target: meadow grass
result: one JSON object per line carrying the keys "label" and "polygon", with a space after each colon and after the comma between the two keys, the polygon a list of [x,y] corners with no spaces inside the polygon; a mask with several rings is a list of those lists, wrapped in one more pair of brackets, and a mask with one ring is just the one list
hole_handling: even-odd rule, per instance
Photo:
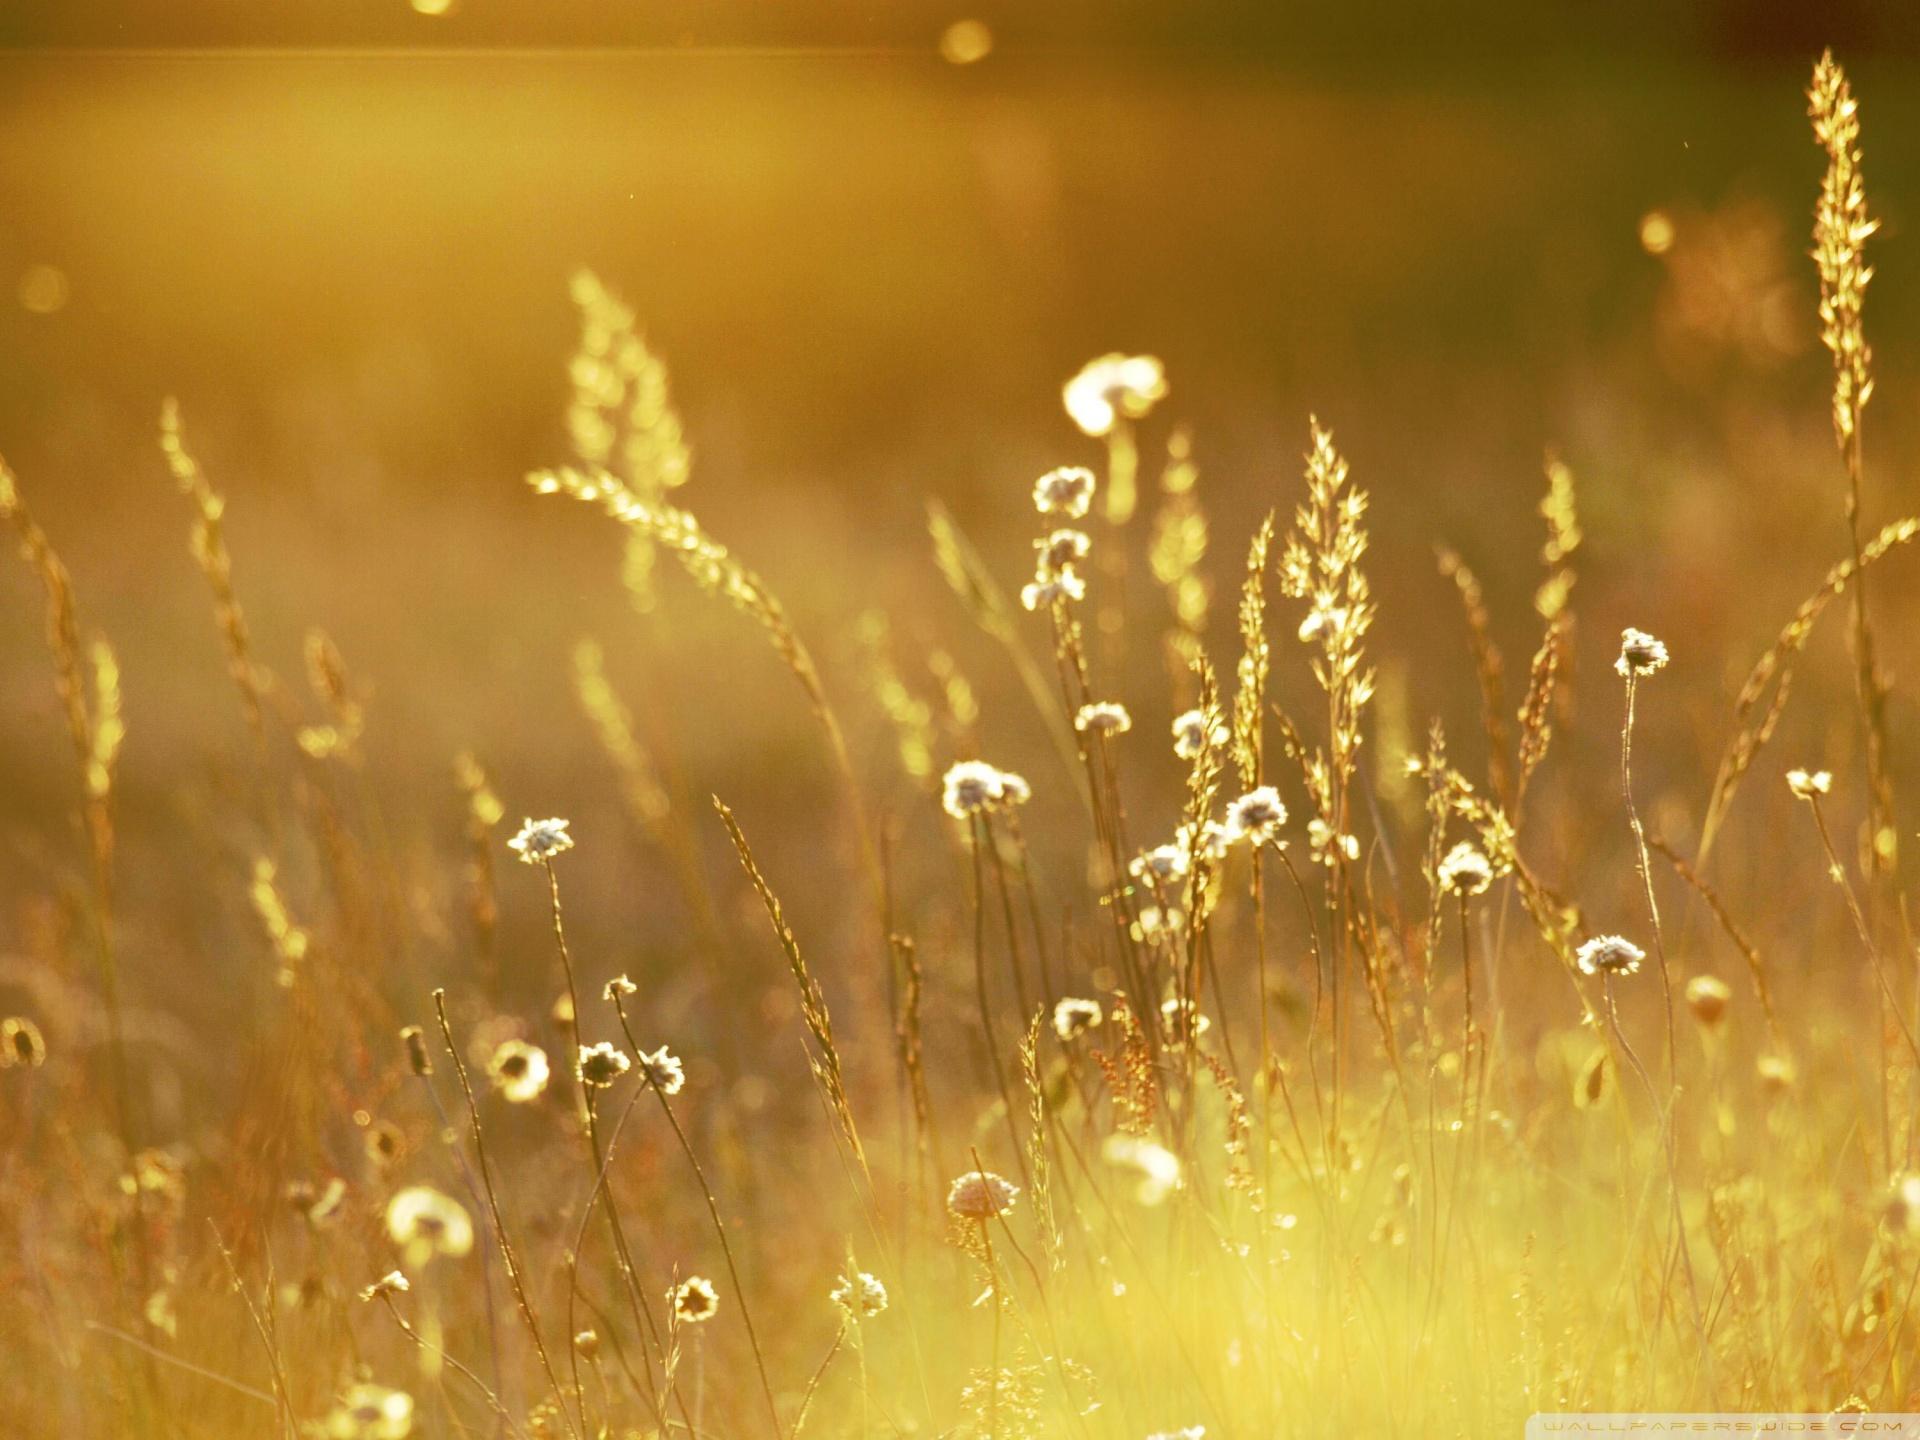
{"label": "meadow grass", "polygon": [[[1645,744],[1721,673],[1680,636],[1586,637],[1574,604],[1583,533],[1573,469],[1547,457],[1525,690],[1515,704],[1487,587],[1453,547],[1439,546],[1436,600],[1462,609],[1459,657],[1427,670],[1481,716],[1469,738],[1416,714],[1399,659],[1375,654],[1368,488],[1318,417],[1305,424],[1300,480],[1244,537],[1218,534],[1159,360],[1108,354],[1065,383],[1062,402],[1102,465],[1063,464],[1032,483],[1032,552],[984,554],[935,501],[929,560],[959,603],[947,616],[888,612],[848,568],[844,631],[862,664],[823,664],[767,580],[681,503],[695,468],[664,365],[611,288],[583,274],[565,463],[527,477],[535,492],[591,503],[621,526],[628,614],[598,617],[570,657],[577,711],[550,739],[597,755],[630,834],[577,836],[567,818],[510,821],[482,757],[449,756],[447,833],[437,851],[397,843],[367,766],[369,698],[324,632],[309,632],[304,696],[255,653],[221,497],[167,403],[160,452],[181,494],[249,754],[217,788],[242,865],[181,871],[232,895],[258,949],[255,1038],[194,1035],[222,1082],[189,1113],[151,1100],[180,1086],[123,1002],[123,944],[160,928],[119,904],[115,770],[127,728],[117,663],[13,473],[0,465],[0,507],[40,588],[77,818],[33,983],[0,1028],[1,1414],[19,1434],[201,1436],[1078,1436],[1515,1435],[1531,1411],[1920,1409],[1920,951],[1911,932],[1891,691],[1865,581],[1897,566],[1920,521],[1873,525],[1862,425],[1873,386],[1859,112],[1844,71],[1825,56],[1808,93],[1825,168],[1813,232],[1822,337],[1833,358],[1835,546],[1806,558],[1809,592],[1696,749],[1695,799],[1650,805]],[[603,646],[717,598],[761,635],[765,706],[794,706],[835,801],[760,854],[771,809],[734,771],[693,776]],[[686,918],[671,964],[637,981],[575,945],[573,867],[622,847],[625,882]],[[1853,695],[1796,694],[1826,732],[1859,735],[1834,762],[1772,745],[1816,634],[1845,645]],[[1556,767],[1555,736],[1585,694],[1619,722],[1618,767]],[[1778,903],[1748,913],[1719,878],[1735,853],[1778,874]],[[1798,906],[1824,904],[1854,946],[1801,964]],[[1007,682],[977,688],[936,628],[973,628]],[[1580,814],[1601,816],[1617,843],[1568,863]],[[1777,832],[1745,780],[1791,800],[1799,830]],[[502,947],[509,914],[540,916],[546,947]],[[426,930],[457,960],[420,984]],[[997,764],[987,733],[1048,767]],[[1228,627],[1215,622],[1216,585],[1238,583]],[[1817,626],[1845,596],[1845,635]]]}

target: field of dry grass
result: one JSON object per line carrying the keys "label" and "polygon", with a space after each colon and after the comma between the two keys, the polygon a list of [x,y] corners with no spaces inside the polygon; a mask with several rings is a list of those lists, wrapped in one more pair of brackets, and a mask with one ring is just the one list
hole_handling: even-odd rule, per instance
{"label": "field of dry grass", "polygon": [[[0,413],[33,437],[0,464],[6,559],[0,742],[0,1418],[12,1433],[87,1436],[1081,1436],[1515,1435],[1533,1411],[1920,1409],[1920,949],[1913,930],[1913,429],[1920,271],[1901,235],[1913,92],[1855,100],[1839,66],[1713,101],[1789,150],[1760,179],[1575,197],[1579,145],[1631,145],[1563,114],[1525,145],[1490,98],[1220,94],[1222,110],[1157,130],[1098,87],[930,101],[845,177],[787,147],[821,97],[778,85],[640,171],[711,242],[673,278],[584,269],[527,325],[552,351],[535,381],[496,293],[550,260],[541,184],[570,206],[553,229],[590,256],[613,146],[552,161],[496,117],[497,179],[411,199],[263,98],[266,72],[227,74],[263,135],[205,132],[219,186],[149,135],[151,71],[64,75],[10,58],[0,183],[43,204],[37,243],[101,231],[108,197],[186,197],[148,256],[184,290],[156,299],[134,255],[104,240],[55,267],[29,269],[9,320],[42,359]],[[1068,200],[1159,184],[1233,275],[1271,238],[1306,276],[1235,306],[1163,216],[1108,253]],[[275,351],[239,321],[255,303],[299,318],[282,339],[311,362],[253,428],[219,397]],[[148,410],[149,353],[90,366],[88,345],[140,327],[220,351]],[[407,314],[407,277],[475,292],[464,321],[428,305],[343,381],[348,313]],[[1045,322],[1075,345],[1107,296],[1170,357],[997,345]],[[406,135],[386,181],[457,140],[407,123],[412,88],[362,76],[353,113]],[[229,278],[215,221],[256,195],[293,256]],[[484,236],[490,195],[527,224],[433,271],[381,205],[436,234]],[[908,113],[888,77],[839,78],[822,135]],[[1299,198],[1242,224],[1215,162],[1243,135],[1237,166]],[[1562,328],[1585,337],[1555,366],[1494,352]],[[295,138],[329,158],[297,185],[260,167]],[[1554,216],[1553,196],[1631,221],[1605,236]],[[1145,298],[1154,260],[1180,259],[1179,307]],[[450,112],[481,125],[473,75],[447,71]],[[617,127],[616,89],[583,87],[588,127]],[[372,194],[365,251],[327,227]],[[310,309],[247,294],[311,273]],[[440,352],[466,344],[475,363],[450,390]],[[60,472],[80,459],[127,478],[87,485]],[[928,157],[969,183],[909,186]],[[844,381],[823,391],[790,378],[816,360]],[[668,87],[650,120],[701,111]]]}

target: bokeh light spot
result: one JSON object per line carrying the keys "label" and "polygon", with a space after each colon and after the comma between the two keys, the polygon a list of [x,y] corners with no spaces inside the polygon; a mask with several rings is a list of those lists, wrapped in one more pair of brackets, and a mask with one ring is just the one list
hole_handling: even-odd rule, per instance
{"label": "bokeh light spot", "polygon": [[64,307],[69,297],[69,284],[65,273],[51,264],[39,263],[31,266],[22,274],[18,288],[19,301],[26,310],[35,314],[53,314]]}
{"label": "bokeh light spot", "polygon": [[1640,222],[1639,237],[1643,249],[1650,255],[1663,255],[1671,249],[1676,237],[1676,230],[1672,220],[1664,211],[1654,210],[1645,215]]}
{"label": "bokeh light spot", "polygon": [[962,19],[948,26],[941,36],[939,48],[943,58],[954,65],[969,65],[986,58],[993,48],[993,34],[985,23],[974,19]]}

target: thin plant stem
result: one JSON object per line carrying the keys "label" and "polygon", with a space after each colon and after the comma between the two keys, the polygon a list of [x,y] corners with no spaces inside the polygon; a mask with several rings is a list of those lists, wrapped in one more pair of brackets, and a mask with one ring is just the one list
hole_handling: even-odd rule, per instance
{"label": "thin plant stem", "polygon": [[[1711,1384],[1712,1363],[1694,1269],[1691,1260],[1680,1193],[1675,1126],[1678,1097],[1677,1034],[1671,977],[1650,863],[1648,842],[1634,797],[1631,762],[1638,674],[1636,665],[1625,665],[1625,710],[1622,733],[1621,768],[1623,798],[1636,850],[1636,858],[1661,979],[1665,1021],[1668,1091],[1663,1110],[1662,1132],[1668,1171],[1672,1241],[1682,1265],[1702,1360]],[[1614,1033],[1624,1042],[1616,1015],[1612,1016]],[[1614,1005],[1608,976],[1608,1004]],[[1665,1303],[1666,1280],[1663,1273],[1663,1308]]]}
{"label": "thin plant stem", "polygon": [[[758,1335],[753,1322],[747,1295],[715,1196],[699,1159],[669,1101],[667,1093],[647,1070],[643,1061],[641,1068],[644,1086],[653,1092],[698,1183],[725,1260],[751,1346],[759,1379],[776,1437],[786,1434],[778,1412]],[[638,1057],[643,1053],[631,1029],[620,993],[617,989],[611,992],[623,1035]]]}
{"label": "thin plant stem", "polygon": [[485,1146],[476,1098],[452,1031],[443,988],[435,988],[432,993],[438,1023],[446,1049],[458,1077],[469,1116],[471,1138],[494,1235],[520,1313],[570,1435],[579,1440],[580,1431],[567,1404],[565,1393],[538,1323],[537,1315],[506,1227]]}

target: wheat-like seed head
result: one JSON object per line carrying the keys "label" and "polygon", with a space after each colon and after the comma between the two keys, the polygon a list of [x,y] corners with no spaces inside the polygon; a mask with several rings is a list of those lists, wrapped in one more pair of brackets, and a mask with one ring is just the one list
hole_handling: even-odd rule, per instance
{"label": "wheat-like seed head", "polygon": [[1832,406],[1835,434],[1844,449],[1856,440],[1862,413],[1872,393],[1871,353],[1862,322],[1864,295],[1874,271],[1864,261],[1864,244],[1879,227],[1868,214],[1862,176],[1858,106],[1845,72],[1828,50],[1817,63],[1808,92],[1809,110],[1816,142],[1827,156],[1827,166],[1816,205],[1813,254],[1821,285],[1819,313],[1822,342],[1832,355],[1835,377]]}
{"label": "wheat-like seed head", "polygon": [[1270,510],[1250,542],[1238,611],[1242,652],[1236,667],[1237,685],[1233,703],[1232,730],[1234,754],[1243,788],[1250,789],[1262,783],[1264,768],[1264,728],[1265,696],[1270,664],[1270,647],[1266,631],[1265,577],[1276,518]]}
{"label": "wheat-like seed head", "polygon": [[603,648],[597,641],[585,637],[574,646],[572,667],[576,696],[591,725],[602,750],[618,774],[627,809],[637,823],[651,829],[669,814],[670,802],[651,755],[641,743],[630,712],[617,695],[606,672]]}

